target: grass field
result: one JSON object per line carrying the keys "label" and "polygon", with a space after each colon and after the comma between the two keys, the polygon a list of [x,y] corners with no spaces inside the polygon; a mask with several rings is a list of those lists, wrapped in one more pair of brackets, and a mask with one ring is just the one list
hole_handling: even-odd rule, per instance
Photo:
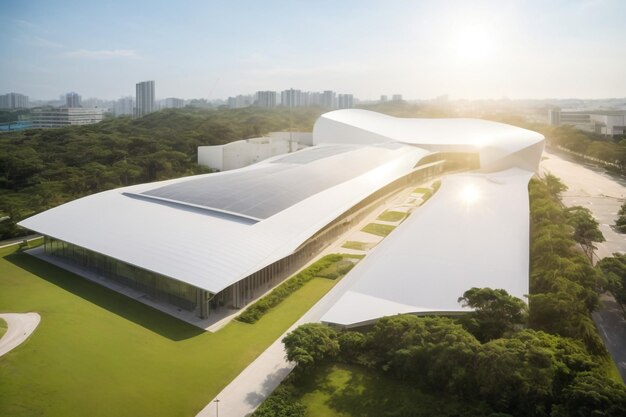
{"label": "grass field", "polygon": [[364,368],[342,364],[331,364],[319,368],[302,383],[298,385],[299,401],[307,407],[308,417],[373,417],[386,416],[439,417],[488,415],[490,410],[481,403],[473,404],[440,394],[431,395],[411,386],[405,382],[401,382]]}
{"label": "grass field", "polygon": [[217,333],[208,333],[75,275],[27,255],[3,249],[0,255],[0,312],[38,312],[42,317],[41,325],[25,343],[0,359],[0,416],[43,416],[193,416],[245,367],[331,288],[338,281],[320,278],[315,278],[293,294],[253,325],[233,321]]}
{"label": "grass field", "polygon": [[395,228],[395,226],[383,224],[375,223],[370,223],[360,230],[364,232],[369,233],[380,236],[385,237],[392,232]]}
{"label": "grass field", "polygon": [[363,242],[355,241],[347,241],[341,246],[348,249],[351,249],[364,251],[369,249],[374,246],[372,243]]}
{"label": "grass field", "polygon": [[0,319],[0,339],[6,332],[8,327],[6,321],[1,318]]}
{"label": "grass field", "polygon": [[393,222],[397,222],[404,219],[406,217],[406,213],[397,211],[386,211],[379,215],[377,219],[383,221]]}

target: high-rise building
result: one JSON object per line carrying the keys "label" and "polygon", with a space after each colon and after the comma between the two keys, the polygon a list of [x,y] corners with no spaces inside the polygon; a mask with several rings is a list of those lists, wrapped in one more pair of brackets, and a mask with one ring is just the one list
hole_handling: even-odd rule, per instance
{"label": "high-rise building", "polygon": [[126,96],[128,97],[123,97],[119,99],[115,102],[113,107],[113,111],[116,116],[129,115],[133,116],[134,112],[135,103],[132,96]]}
{"label": "high-rise building", "polygon": [[253,101],[252,97],[249,95],[238,95],[234,97],[228,97],[227,102],[227,106],[230,108],[241,108],[248,107],[252,105]]}
{"label": "high-rise building", "polygon": [[380,96],[380,100],[381,104],[383,102],[387,102],[388,100],[388,96],[386,95],[382,95]]}
{"label": "high-rise building", "polygon": [[392,101],[397,102],[404,100],[402,94],[393,94],[392,97]]}
{"label": "high-rise building", "polygon": [[182,108],[185,106],[184,99],[176,98],[166,98],[165,103],[165,108]]}
{"label": "high-rise building", "polygon": [[78,93],[74,92],[70,92],[65,95],[66,107],[71,108],[76,108],[81,107],[81,97]]}
{"label": "high-rise building", "polygon": [[272,108],[276,106],[276,95],[277,95],[275,91],[257,91],[256,96],[255,105],[259,107]]}
{"label": "high-rise building", "polygon": [[28,96],[16,93],[8,93],[0,96],[0,108],[5,109],[27,108],[29,103]]}
{"label": "high-rise building", "polygon": [[281,105],[287,107],[299,107],[304,105],[302,98],[302,90],[296,90],[292,89],[281,91]]}
{"label": "high-rise building", "polygon": [[137,117],[141,117],[150,113],[154,112],[156,110],[155,103],[155,82],[151,80],[152,81],[146,81],[140,82],[136,84],[136,109],[135,114]]}
{"label": "high-rise building", "polygon": [[344,109],[353,108],[354,106],[354,99],[352,94],[339,94],[338,97],[338,108],[340,109]]}
{"label": "high-rise building", "polygon": [[327,90],[322,93],[321,98],[321,103],[320,101],[321,106],[328,108],[336,108],[336,95],[335,91]]}

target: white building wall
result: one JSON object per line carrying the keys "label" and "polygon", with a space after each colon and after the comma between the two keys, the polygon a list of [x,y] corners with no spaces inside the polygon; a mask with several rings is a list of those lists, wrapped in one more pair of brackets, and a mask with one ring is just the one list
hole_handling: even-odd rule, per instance
{"label": "white building wall", "polygon": [[206,166],[220,171],[224,171],[241,168],[271,157],[292,152],[312,144],[312,133],[308,132],[271,132],[268,137],[263,137],[255,138],[233,142],[225,145],[211,146],[204,146],[198,147],[198,164]]}

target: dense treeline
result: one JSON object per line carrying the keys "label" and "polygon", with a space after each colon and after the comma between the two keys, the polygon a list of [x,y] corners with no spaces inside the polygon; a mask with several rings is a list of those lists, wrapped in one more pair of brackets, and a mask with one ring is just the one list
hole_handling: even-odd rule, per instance
{"label": "dense treeline", "polygon": [[298,381],[314,370],[316,365],[325,362],[343,362],[371,368],[429,392],[458,396],[468,401],[485,403],[497,416],[626,416],[626,388],[606,375],[606,351],[590,318],[590,312],[597,308],[599,293],[607,285],[603,275],[592,266],[581,245],[591,245],[602,238],[594,219],[582,208],[562,208],[558,194],[566,188],[556,177],[548,175],[544,181],[532,180],[529,186],[531,205],[531,265],[529,307],[503,290],[471,288],[459,300],[462,304],[473,307],[475,311],[459,319],[402,315],[379,319],[372,328],[362,331],[337,331],[321,324],[308,324],[298,328],[284,338],[288,359],[297,363],[295,374],[280,391],[257,411],[256,416],[304,415],[305,407],[297,400],[303,392]]}
{"label": "dense treeline", "polygon": [[585,132],[570,126],[560,126],[551,129],[545,134],[549,145],[557,146],[561,146],[571,151],[595,158],[608,163],[616,163],[622,167],[622,169],[626,168],[626,137],[622,136],[617,136],[611,139],[601,135]]}
{"label": "dense treeline", "polygon": [[116,187],[209,172],[196,164],[197,147],[203,145],[218,145],[245,138],[255,137],[273,131],[287,130],[291,124],[294,130],[310,131],[314,122],[324,110],[311,108],[294,109],[291,115],[286,109],[263,110],[258,108],[207,110],[188,108],[157,112],[138,119],[126,118],[109,119],[94,125],[42,130],[30,130],[0,135],[0,217],[9,216],[11,220],[0,222],[0,239],[25,233],[14,224],[28,216],[82,196]]}

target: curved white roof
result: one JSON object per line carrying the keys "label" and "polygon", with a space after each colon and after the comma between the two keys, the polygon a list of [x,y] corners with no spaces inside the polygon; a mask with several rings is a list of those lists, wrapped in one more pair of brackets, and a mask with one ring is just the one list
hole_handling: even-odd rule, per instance
{"label": "curved white roof", "polygon": [[[316,124],[313,135],[317,146],[291,154],[275,157],[242,169],[121,188],[82,198],[44,212],[20,222],[21,226],[74,244],[215,293],[291,253],[322,228],[375,191],[410,172],[423,156],[440,149],[455,151],[477,150],[481,152],[481,162],[530,167],[536,164],[543,145],[540,134],[497,123],[464,119],[427,121],[399,119],[359,110],[340,110],[323,115]],[[491,145],[477,146],[480,137]]]}
{"label": "curved white roof", "polygon": [[533,173],[517,168],[500,172],[485,174],[458,174],[442,179],[441,188],[427,203],[412,214],[351,271],[350,280],[352,284],[335,305],[322,317],[322,321],[348,326],[366,323],[378,317],[402,313],[456,313],[466,310],[456,300],[472,287],[501,288],[521,299],[528,293],[529,277],[529,251],[528,182]]}
{"label": "curved white roof", "polygon": [[[370,111],[358,109],[348,109],[323,114],[315,124],[313,134],[314,143],[376,143],[391,141],[415,145],[433,151],[471,151],[479,153],[482,170],[500,170],[515,166],[532,171],[537,171],[545,137],[537,132],[501,123],[486,120],[461,118],[453,119],[424,119],[398,118]],[[526,152],[530,154],[514,160],[508,160],[509,156]]]}

